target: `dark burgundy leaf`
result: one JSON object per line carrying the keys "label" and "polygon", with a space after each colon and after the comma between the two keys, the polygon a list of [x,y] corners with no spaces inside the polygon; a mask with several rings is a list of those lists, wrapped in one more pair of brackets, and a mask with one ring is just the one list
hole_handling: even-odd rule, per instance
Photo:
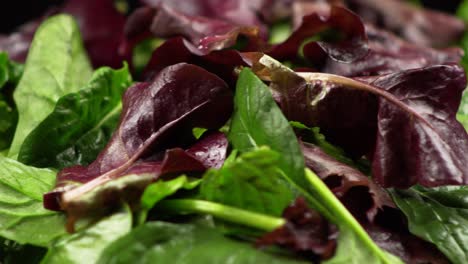
{"label": "dark burgundy leaf", "polygon": [[346,0],[350,8],[355,11],[366,20],[373,23],[378,26],[382,26],[402,36],[411,42],[419,45],[433,47],[446,47],[459,41],[463,34],[465,26],[463,21],[453,16],[439,12],[417,7],[409,3],[409,1],[395,0]]}
{"label": "dark burgundy leaf", "polygon": [[325,153],[325,152],[317,146],[304,142],[301,145],[305,160],[306,166],[316,173],[327,185],[332,191],[345,205],[351,213],[361,221],[365,218],[372,223],[379,209],[382,210],[384,206],[389,207],[395,207],[390,197],[383,188],[378,186],[369,178],[356,169],[339,162]]}
{"label": "dark burgundy leaf", "polygon": [[150,6],[158,8],[162,4],[169,6],[188,16],[201,16],[213,19],[223,20],[235,25],[244,26],[254,26],[259,28],[263,38],[266,39],[267,28],[260,20],[258,14],[261,10],[269,9],[268,3],[273,1],[263,0],[186,0],[143,0],[143,2]]}
{"label": "dark burgundy leaf", "polygon": [[294,10],[301,10],[295,17],[296,28],[290,37],[284,42],[273,47],[267,54],[279,60],[292,59],[296,58],[299,54],[299,50],[304,41],[309,38],[318,36],[318,34],[328,30],[333,30],[332,35],[342,37],[337,40],[326,40],[312,43],[321,47],[332,59],[345,62],[351,62],[364,56],[368,53],[367,39],[363,23],[357,15],[342,7],[323,4],[307,3],[299,2],[294,4],[300,5]]}
{"label": "dark burgundy leaf", "polygon": [[199,50],[192,44],[181,37],[176,37],[166,41],[154,51],[150,60],[143,72],[142,77],[147,80],[152,78],[156,74],[166,67],[177,63],[184,62],[194,64],[202,67],[217,75],[228,83],[231,87],[235,87],[237,76],[234,71],[236,67],[241,66],[247,66],[247,65],[240,53],[236,50],[226,50],[214,51],[208,54],[205,54]]}
{"label": "dark burgundy leaf", "polygon": [[[442,50],[437,50],[430,48],[418,46],[405,41],[388,32],[378,29],[370,24],[366,24],[366,31],[369,41],[369,46],[370,50],[368,55],[355,61],[351,64],[342,63],[329,59],[323,64],[322,71],[339,75],[348,76],[367,76],[387,74],[403,70],[412,69],[453,62],[460,62],[463,53],[461,49],[453,48]],[[321,60],[314,57],[321,53],[314,51],[307,52],[307,45],[304,49],[304,54],[311,61],[316,62]]]}
{"label": "dark burgundy leaf", "polygon": [[[456,119],[456,113],[460,103],[462,92],[466,86],[466,77],[463,68],[455,64],[433,66],[426,68],[404,71],[393,74],[376,77],[360,78],[359,81],[335,75],[320,73],[294,73],[265,55],[253,63],[253,70],[263,79],[272,81],[270,86],[277,101],[289,120],[298,121],[311,127],[318,126],[328,139],[347,147],[351,146],[355,140],[371,153],[372,173],[376,182],[385,187],[393,187],[406,188],[416,184],[431,187],[442,185],[459,185],[468,183],[468,136],[462,125]],[[339,127],[344,127],[343,122],[354,132],[350,135],[346,135],[347,130],[339,131]],[[329,119],[336,116],[348,116],[350,119]],[[373,130],[377,125],[377,133]],[[361,131],[361,135],[354,133]]]}
{"label": "dark burgundy leaf", "polygon": [[309,208],[305,200],[300,197],[291,205],[284,210],[283,216],[287,221],[285,225],[263,236],[256,241],[256,246],[261,247],[271,245],[277,245],[294,251],[315,260],[319,259],[324,260],[333,256],[336,246],[336,239],[338,235],[337,228],[331,224],[317,212]]}
{"label": "dark burgundy leaf", "polygon": [[65,4],[59,11],[73,15],[77,20],[80,30],[82,33],[84,43],[92,63],[94,67],[107,66],[116,68],[121,67],[123,60],[129,61],[129,57],[119,56],[118,49],[120,44],[124,37],[123,33],[125,22],[125,15],[116,10],[115,5],[113,0],[68,0]]}
{"label": "dark burgundy leaf", "polygon": [[223,133],[219,132],[214,132],[209,134],[193,145],[185,152],[195,157],[207,168],[221,168],[226,158],[229,143],[226,137]]}
{"label": "dark burgundy leaf", "polygon": [[121,176],[138,161],[147,158],[160,151],[175,146],[183,146],[194,139],[191,133],[193,127],[201,127],[209,129],[216,129],[223,125],[230,116],[232,109],[232,95],[225,82],[214,75],[197,66],[181,63],[166,68],[155,77],[152,83],[144,83],[135,85],[127,90],[123,99],[123,109],[119,125],[105,149],[101,152],[96,160],[87,167],[73,167],[62,170],[59,174],[59,179],[65,178],[71,180],[86,183],[74,189],[66,191],[60,198],[61,208],[66,209],[67,205],[84,194],[103,184]]}
{"label": "dark burgundy leaf", "polygon": [[418,183],[424,186],[431,187],[442,185],[451,185],[468,184],[468,136],[462,125],[457,121],[455,116],[461,100],[461,95],[466,86],[466,76],[462,66],[452,64],[435,66],[421,69],[406,71],[380,77],[370,82],[374,87],[379,87],[393,95],[402,105],[398,105],[388,100],[380,100],[378,115],[378,128],[372,166],[373,176],[376,181],[384,186],[405,188]]}
{"label": "dark burgundy leaf", "polygon": [[166,38],[181,36],[187,39],[204,55],[215,50],[220,50],[234,45],[240,35],[248,36],[250,49],[256,49],[263,45],[258,37],[258,28],[250,26],[240,26],[223,20],[201,16],[196,16],[188,15],[166,4],[160,4],[156,9],[152,11],[146,7],[135,11],[129,18],[125,30],[127,39],[123,46],[124,53],[129,53],[137,42],[150,35],[155,37]]}

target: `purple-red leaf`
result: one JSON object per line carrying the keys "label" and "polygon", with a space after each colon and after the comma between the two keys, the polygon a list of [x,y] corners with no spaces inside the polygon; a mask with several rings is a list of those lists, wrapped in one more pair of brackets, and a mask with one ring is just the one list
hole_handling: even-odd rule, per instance
{"label": "purple-red leaf", "polygon": [[306,166],[316,173],[327,185],[331,190],[345,205],[352,214],[360,220],[366,219],[372,223],[378,211],[383,209],[384,206],[393,208],[395,206],[390,197],[383,188],[378,186],[369,178],[358,170],[339,162],[325,153],[322,149],[314,145],[303,142],[301,145],[305,160]]}
{"label": "purple-red leaf", "polygon": [[[272,81],[270,86],[285,115],[291,120],[303,123],[311,127],[318,126],[330,141],[341,143],[346,147],[352,146],[353,140],[361,139],[354,144],[362,144],[371,154],[373,177],[377,183],[385,187],[393,187],[406,188],[416,184],[431,187],[442,185],[455,185],[468,184],[468,136],[462,125],[456,119],[456,113],[460,103],[462,92],[466,86],[466,77],[463,68],[455,64],[433,66],[421,69],[404,71],[388,75],[362,78],[358,81],[340,76],[320,73],[295,73],[267,57],[263,56],[253,62],[253,69],[262,78]],[[346,135],[347,130],[339,131],[345,124],[353,134]],[[349,119],[328,118],[334,116],[349,116]],[[361,131],[361,135],[355,133]]]}
{"label": "purple-red leaf", "polygon": [[[193,65],[180,63],[166,68],[155,77],[152,83],[143,83],[135,85],[127,90],[123,99],[123,109],[119,125],[105,149],[101,152],[96,160],[87,167],[73,167],[62,170],[59,174],[58,186],[64,183],[61,179],[71,180],[86,183],[76,188],[68,190],[60,196],[60,207],[66,210],[68,204],[79,198],[83,195],[104,184],[123,175],[137,162],[143,159],[149,159],[162,150],[175,146],[183,146],[194,140],[191,132],[193,127],[201,127],[209,129],[216,129],[223,125],[230,116],[232,109],[232,95],[226,83],[213,74]],[[216,147],[225,144],[213,139]],[[221,156],[215,151],[213,156]],[[211,155],[202,154],[208,157]],[[203,148],[201,144],[198,148]]]}
{"label": "purple-red leaf", "polygon": [[296,58],[299,54],[299,50],[304,41],[309,38],[318,36],[318,34],[328,30],[335,30],[334,35],[341,35],[339,41],[321,41],[311,44],[320,46],[332,59],[345,62],[350,62],[363,57],[368,53],[367,38],[363,24],[360,18],[350,11],[342,7],[299,2],[296,9],[301,11],[296,16],[296,28],[290,37],[282,43],[272,47],[268,54],[278,60],[288,59],[290,60]]}
{"label": "purple-red leaf", "polygon": [[319,259],[324,260],[333,256],[336,246],[336,239],[338,235],[337,227],[331,224],[317,212],[309,208],[305,200],[301,197],[283,211],[283,216],[287,221],[285,225],[263,236],[256,241],[256,246],[261,247],[271,245],[277,245],[294,251],[315,260]]}
{"label": "purple-red leaf", "polygon": [[366,20],[375,24],[375,25],[382,26],[394,32],[399,34],[409,41],[419,45],[433,47],[445,47],[453,44],[460,40],[465,29],[464,21],[448,14],[426,9],[412,5],[409,1],[395,0],[346,0],[350,8],[355,11]]}

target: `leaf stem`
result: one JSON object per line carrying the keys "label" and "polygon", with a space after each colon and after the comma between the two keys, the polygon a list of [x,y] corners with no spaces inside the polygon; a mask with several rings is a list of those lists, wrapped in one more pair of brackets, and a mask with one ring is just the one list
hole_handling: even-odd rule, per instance
{"label": "leaf stem", "polygon": [[360,237],[361,241],[377,255],[385,263],[391,263],[387,261],[389,256],[385,255],[383,251],[377,246],[362,227],[352,215],[344,206],[335,196],[316,174],[309,169],[306,169],[305,174],[306,178],[309,182],[316,193],[326,204],[330,211],[335,217],[334,222],[337,223],[341,222],[348,226],[352,230]]}
{"label": "leaf stem", "polygon": [[274,217],[249,211],[208,201],[191,199],[175,199],[171,200],[165,200],[158,203],[157,207],[164,210],[173,211],[178,213],[182,212],[193,213],[198,213],[209,214],[215,217],[234,223],[258,229],[269,232],[285,224],[287,222],[282,218]]}

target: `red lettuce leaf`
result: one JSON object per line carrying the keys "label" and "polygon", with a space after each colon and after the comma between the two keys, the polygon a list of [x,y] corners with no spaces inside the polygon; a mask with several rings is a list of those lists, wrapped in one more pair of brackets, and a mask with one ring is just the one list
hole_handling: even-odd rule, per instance
{"label": "red lettuce leaf", "polygon": [[316,173],[327,185],[331,190],[344,204],[357,219],[362,221],[366,219],[372,223],[379,210],[383,210],[384,207],[394,208],[395,206],[390,196],[386,193],[384,189],[372,182],[373,181],[361,172],[336,160],[328,155],[321,149],[321,148],[303,141],[301,145],[305,160],[306,166]]}
{"label": "red lettuce leaf", "polygon": [[62,178],[79,182],[85,182],[85,184],[70,190],[70,186],[60,197],[60,208],[66,210],[68,204],[83,195],[104,184],[125,174],[136,163],[141,160],[153,158],[158,152],[171,147],[187,145],[193,138],[191,132],[193,127],[201,127],[209,129],[216,129],[223,125],[229,117],[232,111],[232,94],[225,82],[203,69],[193,65],[180,63],[166,68],[155,77],[152,83],[142,83],[135,85],[127,90],[123,99],[123,108],[119,125],[105,149],[101,152],[96,160],[87,167],[80,166],[67,168],[60,172],[58,185],[60,188]]}
{"label": "red lettuce leaf", "polygon": [[[420,46],[412,44],[401,39],[388,32],[378,29],[370,24],[366,24],[366,31],[369,41],[369,48],[370,50],[368,55],[355,61],[351,64],[343,63],[329,59],[322,63],[321,71],[346,76],[367,76],[387,74],[403,70],[419,68],[452,62],[460,62],[463,53],[461,49],[455,48],[440,50]],[[304,52],[306,57],[311,56],[307,51],[306,47]],[[317,56],[313,53],[312,56]]]}
{"label": "red lettuce leaf", "polygon": [[463,34],[465,26],[462,20],[448,14],[419,7],[412,5],[409,1],[395,0],[387,0],[383,1],[377,0],[346,0],[349,7],[356,12],[366,20],[380,26],[390,30],[402,36],[409,41],[419,45],[433,47],[446,47],[459,41]]}
{"label": "red lettuce leaf", "polygon": [[283,216],[287,221],[285,225],[271,232],[266,234],[260,238],[255,243],[257,247],[262,247],[270,245],[277,245],[291,250],[314,260],[324,260],[333,256],[336,246],[336,240],[338,233],[336,226],[330,223],[317,212],[308,207],[306,200],[301,197],[283,211]]}
{"label": "red lettuce leaf", "polygon": [[[327,30],[335,30],[334,35],[342,35],[338,41],[322,41],[314,42],[313,45],[317,45],[322,49],[334,60],[346,62],[350,62],[363,57],[368,53],[367,38],[363,24],[360,18],[350,11],[342,7],[319,4],[312,4],[313,8],[307,9],[308,12],[298,14],[295,20],[298,20],[296,28],[290,37],[284,42],[274,46],[267,54],[279,60],[294,59],[298,57],[301,46],[308,38],[314,37]],[[298,9],[303,10],[304,5],[300,5]]]}
{"label": "red lettuce leaf", "polygon": [[[329,141],[353,143],[355,139],[362,139],[362,135],[346,135],[346,131],[340,131],[344,123],[353,131],[360,131],[370,139],[357,142],[364,145],[368,142],[374,143],[367,146],[372,162],[372,173],[375,181],[382,186],[405,188],[418,184],[429,187],[451,184],[460,185],[468,183],[468,135],[462,126],[456,119],[456,112],[460,103],[462,92],[466,86],[466,77],[463,68],[455,64],[433,66],[421,69],[404,71],[388,75],[362,78],[358,81],[340,76],[321,73],[295,73],[265,56],[261,57],[249,56],[253,63],[253,69],[261,78],[272,81],[270,86],[280,106],[289,120],[298,121],[310,127],[319,126]],[[377,133],[373,130],[361,130],[364,122],[369,122],[370,127],[377,126]],[[338,114],[344,116],[349,115],[351,119],[327,119]],[[328,126],[322,130],[324,123]]]}

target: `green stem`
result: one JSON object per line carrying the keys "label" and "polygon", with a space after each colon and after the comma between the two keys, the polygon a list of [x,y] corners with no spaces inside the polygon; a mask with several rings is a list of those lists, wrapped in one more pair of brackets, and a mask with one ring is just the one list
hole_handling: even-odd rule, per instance
{"label": "green stem", "polygon": [[191,199],[175,199],[173,200],[164,200],[157,204],[158,208],[177,212],[200,213],[213,215],[215,217],[234,223],[270,232],[275,229],[280,227],[286,223],[284,219],[261,214],[224,205],[217,203],[207,201]]}
{"label": "green stem", "polygon": [[362,227],[352,215],[346,208],[335,196],[323,182],[315,173],[308,169],[306,169],[305,174],[306,178],[310,183],[313,187],[315,192],[321,198],[332,213],[335,219],[329,219],[336,223],[344,223],[352,230],[360,237],[362,242],[378,256],[379,256],[384,263],[389,263],[387,260],[388,256],[386,256],[382,250],[377,246]]}

